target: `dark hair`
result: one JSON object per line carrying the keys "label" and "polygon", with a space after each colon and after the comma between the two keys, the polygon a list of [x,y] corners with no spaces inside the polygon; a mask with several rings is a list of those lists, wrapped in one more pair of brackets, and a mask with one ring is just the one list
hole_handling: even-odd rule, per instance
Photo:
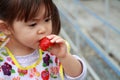
{"label": "dark hair", "polygon": [[53,29],[52,33],[55,34],[59,34],[60,30],[60,25],[61,27],[60,23],[60,19],[58,10],[56,6],[52,1],[53,0],[0,0],[0,19],[5,21],[10,25],[12,25],[15,19],[16,20],[24,20],[26,22],[30,20],[35,17],[38,13],[40,9],[41,4],[44,4],[45,6],[45,11],[46,9],[45,16],[47,16],[51,15],[52,17],[52,29]]}

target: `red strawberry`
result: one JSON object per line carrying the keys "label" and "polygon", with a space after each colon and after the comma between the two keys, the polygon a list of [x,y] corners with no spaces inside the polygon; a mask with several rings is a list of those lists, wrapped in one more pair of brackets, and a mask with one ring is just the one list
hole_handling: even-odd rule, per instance
{"label": "red strawberry", "polygon": [[53,44],[54,43],[52,43],[49,41],[51,40],[46,37],[45,37],[40,40],[40,44],[39,45],[42,50],[45,51],[49,50]]}
{"label": "red strawberry", "polygon": [[41,76],[43,80],[49,80],[49,71],[45,70],[46,71],[42,71]]}

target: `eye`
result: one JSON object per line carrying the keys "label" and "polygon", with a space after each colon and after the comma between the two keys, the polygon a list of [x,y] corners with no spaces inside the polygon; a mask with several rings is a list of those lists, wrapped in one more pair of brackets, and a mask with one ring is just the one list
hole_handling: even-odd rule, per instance
{"label": "eye", "polygon": [[37,23],[33,23],[28,26],[33,27],[37,25]]}
{"label": "eye", "polygon": [[49,17],[45,19],[45,22],[49,22],[51,19],[51,17]]}

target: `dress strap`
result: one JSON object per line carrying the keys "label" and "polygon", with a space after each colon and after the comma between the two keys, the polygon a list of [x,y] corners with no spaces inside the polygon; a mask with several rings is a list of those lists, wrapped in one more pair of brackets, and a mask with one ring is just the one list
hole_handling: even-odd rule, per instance
{"label": "dress strap", "polygon": [[[64,80],[63,68],[61,64],[60,65],[60,72],[61,80]],[[70,54],[70,46],[68,42],[66,40],[67,49]]]}

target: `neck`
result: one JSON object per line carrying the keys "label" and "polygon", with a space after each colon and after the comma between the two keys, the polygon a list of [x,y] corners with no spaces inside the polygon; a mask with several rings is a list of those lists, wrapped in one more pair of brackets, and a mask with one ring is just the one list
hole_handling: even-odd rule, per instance
{"label": "neck", "polygon": [[35,49],[30,48],[23,46],[19,46],[21,45],[14,43],[16,42],[9,41],[6,46],[8,49],[9,47],[9,49],[12,53],[13,55],[18,56],[23,56],[28,55],[34,51]]}

